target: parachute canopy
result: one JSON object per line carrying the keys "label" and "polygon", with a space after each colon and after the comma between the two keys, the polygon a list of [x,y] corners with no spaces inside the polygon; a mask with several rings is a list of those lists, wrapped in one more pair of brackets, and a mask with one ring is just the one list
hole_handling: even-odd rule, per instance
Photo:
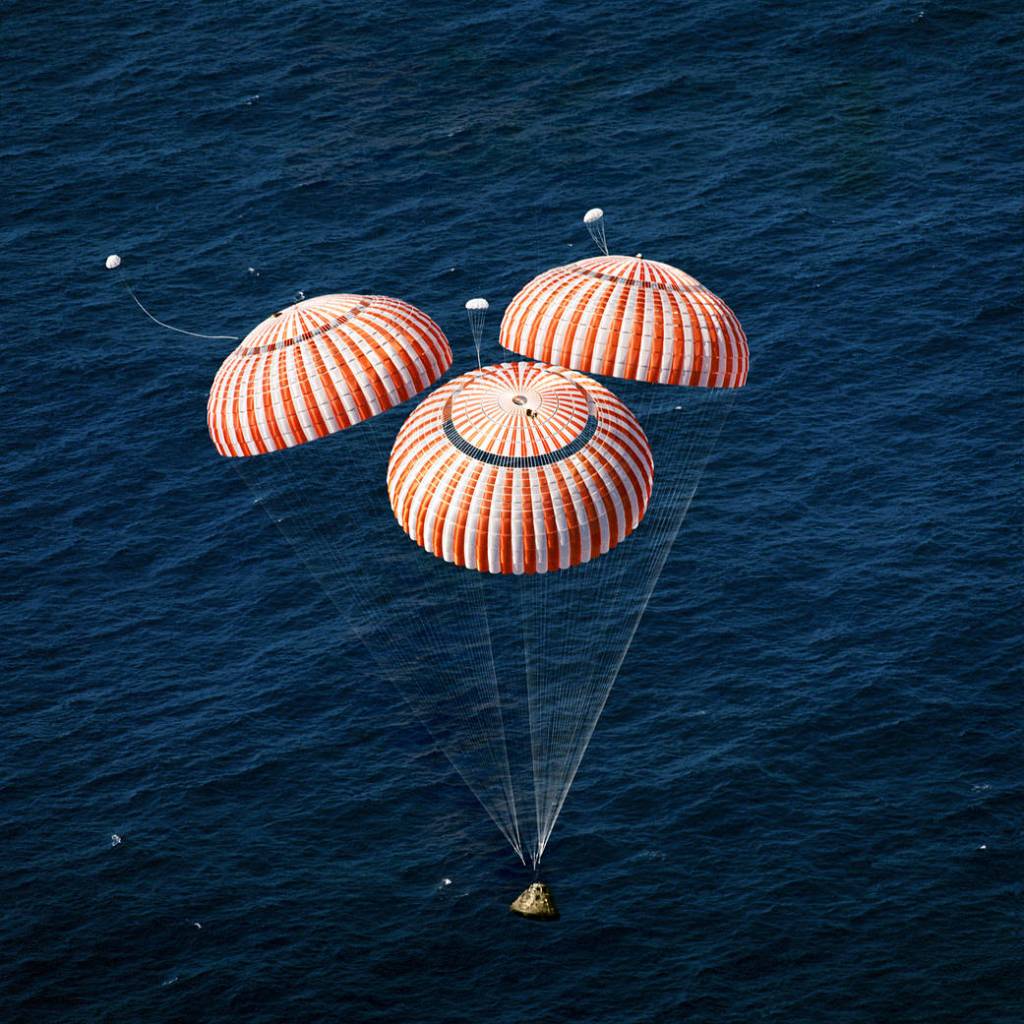
{"label": "parachute canopy", "polygon": [[723,301],[689,275],[669,265],[640,257],[599,256],[549,270],[530,281],[513,299],[502,318],[500,345],[526,358],[568,366],[583,372],[651,383],[737,389],[746,382],[749,359],[747,340],[737,317]]}
{"label": "parachute canopy", "polygon": [[472,371],[439,388],[412,411],[395,440],[388,470],[388,491],[393,512],[406,533],[429,552],[460,566],[491,573],[533,574],[580,565],[612,549],[635,529],[645,513],[653,484],[653,459],[645,434],[630,410],[604,386],[573,370],[532,363],[506,363]]}
{"label": "parachute canopy", "polygon": [[335,294],[304,300],[270,316],[250,332],[222,364],[212,384],[207,407],[208,430],[219,453],[230,457],[252,456],[304,444],[366,420],[408,399],[436,382],[453,361],[446,335],[429,316],[407,302],[381,296]]}

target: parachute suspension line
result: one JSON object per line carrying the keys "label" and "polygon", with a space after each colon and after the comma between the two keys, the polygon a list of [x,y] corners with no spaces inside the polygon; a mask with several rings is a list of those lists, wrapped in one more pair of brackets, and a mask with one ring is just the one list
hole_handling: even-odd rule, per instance
{"label": "parachute suspension line", "polygon": [[[625,641],[617,645],[607,645],[604,661],[597,664],[593,672],[591,693],[584,690],[583,706],[575,713],[574,732],[568,742],[568,749],[573,755],[566,763],[566,772],[553,789],[558,801],[550,808],[541,843],[546,844],[618,673],[686,513],[708,455],[719,433],[717,429],[707,430],[708,410],[706,404],[691,430],[672,429],[668,435],[665,452],[674,449],[674,454],[683,456],[681,470],[666,491],[663,487],[658,506],[649,510],[646,541],[651,550],[649,556],[641,561],[639,589],[629,590],[630,604],[635,601],[635,614],[627,617]],[[599,594],[604,596],[609,586],[606,578],[599,585]],[[660,465],[667,466],[663,453]],[[586,705],[594,698],[588,712]],[[604,597],[599,595],[598,602],[604,602]]]}
{"label": "parachute suspension line", "polygon": [[655,486],[643,525],[623,546],[569,572],[549,572],[540,579],[531,631],[527,626],[530,609],[524,609],[524,643],[534,649],[527,653],[531,740],[535,785],[538,841],[530,853],[535,866],[543,854],[601,714],[683,522],[693,496],[732,403],[732,393],[633,384],[639,393],[626,399],[650,437],[655,453]]}
{"label": "parachute suspension line", "polygon": [[565,715],[563,691],[566,681],[564,650],[572,634],[571,626],[576,620],[568,616],[566,607],[551,607],[550,593],[563,593],[567,583],[577,584],[579,574],[586,571],[587,566],[578,566],[568,571],[549,568],[547,572],[529,581],[523,591],[520,612],[523,623],[532,782],[536,831],[530,854],[533,867],[537,869],[543,848],[542,841],[551,781],[554,771],[555,729]]}
{"label": "parachute suspension line", "polygon": [[638,601],[631,622],[627,620],[628,635],[619,652],[608,651],[610,662],[597,667],[598,678],[605,674],[608,680],[604,697],[586,726],[586,734],[568,776],[563,782],[561,799],[553,814],[552,827],[574,779],[584,752],[637,631],[685,520],[709,459],[717,443],[735,396],[735,391],[707,393],[698,397],[701,406],[694,423],[686,424],[684,407],[674,408],[661,450],[677,456],[678,469],[652,520],[653,534],[650,543],[652,553],[644,568]]}
{"label": "parachute suspension line", "polygon": [[[425,571],[434,570],[441,574],[439,582],[443,582],[445,613],[444,632],[452,634],[451,623],[456,623],[454,632],[471,652],[469,667],[471,675],[483,684],[490,681],[490,689],[484,699],[494,710],[501,743],[494,740],[490,732],[478,728],[480,741],[492,749],[496,769],[501,777],[516,839],[510,841],[525,866],[525,862],[508,748],[504,708],[494,657],[492,637],[483,577],[481,573],[439,563],[413,547],[396,532],[394,541],[412,561],[414,568]],[[389,463],[395,431],[372,431],[375,447],[385,469]],[[438,692],[430,683],[425,686],[422,670],[410,676],[420,685],[432,704],[438,701]],[[453,677],[461,680],[466,674],[447,653],[441,660]],[[463,631],[475,619],[483,624],[476,642],[464,636]],[[413,706],[408,694],[403,695],[418,717],[430,731],[424,709]],[[436,652],[441,624],[430,625],[434,647]],[[390,504],[386,490],[379,499],[383,508]],[[418,615],[415,620],[416,627],[428,628]],[[474,300],[484,304],[480,319],[486,314],[487,300]],[[397,531],[397,525],[389,520],[389,524]],[[432,597],[436,604],[436,593]]]}
{"label": "parachute suspension line", "polygon": [[536,873],[539,859],[538,845],[541,832],[543,815],[541,794],[544,780],[543,772],[546,748],[542,736],[550,717],[543,714],[545,707],[542,699],[545,676],[540,653],[550,650],[550,642],[548,625],[551,620],[547,612],[547,581],[550,571],[537,578],[525,576],[516,581],[518,593],[518,611],[522,634],[523,674],[526,696],[529,739],[530,773],[527,781],[533,794],[533,809],[536,831],[533,845],[529,851],[532,867]]}
{"label": "parachute suspension line", "polygon": [[[559,727],[548,741],[548,779],[544,794],[536,855],[538,859],[543,853],[567,793],[613,684],[615,673],[605,668],[606,659],[617,654],[620,661],[629,642],[630,633],[622,641],[617,630],[614,642],[608,644],[608,638],[590,634],[584,628],[576,641],[583,650],[581,661],[591,667],[589,673],[585,670],[568,684],[563,682],[551,704],[557,709],[567,707],[568,711],[559,711]],[[617,565],[610,563],[603,567],[608,573],[592,572],[590,566],[581,567],[590,578],[581,580],[581,589],[568,592],[569,609],[563,616],[568,621],[585,622],[580,609],[581,595],[585,593],[591,608],[602,609]],[[623,595],[616,595],[619,599],[612,603],[626,605]],[[607,647],[603,658],[601,650],[602,646]]]}
{"label": "parachute suspension line", "polygon": [[[494,684],[494,700],[500,732],[508,799],[518,837],[519,834],[518,805],[509,752],[509,744],[505,721],[506,703],[510,711],[514,710],[514,700],[503,698],[498,682],[498,672],[494,657],[493,641],[483,576],[478,572],[470,570],[467,577],[461,574],[452,585],[464,597],[468,597],[470,609],[483,617],[485,629],[489,674]],[[482,370],[481,344],[489,303],[485,298],[475,297],[467,301],[465,305],[477,356],[478,370]],[[524,859],[520,836],[520,858]],[[461,623],[463,617],[457,616],[456,621]]]}
{"label": "parachute suspension line", "polygon": [[[493,730],[481,723],[480,708],[490,708],[493,696],[473,690],[489,680],[493,692],[497,687],[492,667],[489,672],[478,649],[474,651],[477,662],[470,685],[465,683],[464,663],[453,662],[449,651],[438,648],[435,628],[413,610],[401,620],[402,640],[410,650],[425,650],[429,656],[403,656],[403,645],[387,640],[396,634],[394,617],[388,609],[378,606],[359,583],[360,574],[355,572],[313,516],[295,497],[307,493],[314,480],[301,479],[292,470],[290,455],[310,456],[303,448],[253,459],[230,460],[337,610],[349,636],[359,641],[378,673],[391,682],[522,861],[526,862],[515,814],[506,751],[493,749]],[[274,458],[290,486],[261,493],[260,482],[247,472],[266,458]],[[332,523],[332,536],[351,535],[357,523],[367,523],[366,510],[359,510],[351,524]],[[490,755],[496,768],[482,779],[472,771],[475,757]],[[484,783],[491,774],[506,778],[502,793],[490,792]],[[413,548],[398,547],[399,555],[420,555]],[[380,503],[380,495],[367,495],[375,506]],[[396,534],[393,541],[400,546],[405,539]],[[443,709],[441,718],[430,713]],[[359,424],[357,430],[371,425]],[[378,450],[384,445],[377,439]]]}
{"label": "parachute suspension line", "polygon": [[603,209],[597,208],[592,208],[583,216],[583,221],[593,241],[605,256],[609,256],[609,249],[606,239]]}
{"label": "parachute suspension line", "polygon": [[131,298],[142,312],[153,322],[165,329],[181,334],[206,340],[226,340],[241,341],[237,336],[209,335],[185,330],[166,323],[157,318],[142,304],[121,267],[122,261],[118,255],[112,254],[106,258],[105,265],[107,269],[116,271],[118,276]]}
{"label": "parachute suspension line", "polygon": [[[676,413],[667,431],[663,430],[660,463],[656,452],[656,465],[666,466],[666,456],[673,452],[682,457],[680,470],[658,497],[658,506],[648,511],[646,542],[650,551],[635,574],[641,585],[628,591],[634,610],[625,620],[626,635],[623,643],[606,644],[605,658],[597,662],[586,686],[581,687],[570,717],[573,729],[564,746],[564,770],[547,791],[548,799],[539,838],[538,860],[543,853],[599,719],[684,520],[700,479],[733,403],[734,393],[729,389],[724,394],[712,391],[700,396],[701,408],[691,424],[685,424],[684,407],[676,406],[672,411]],[[601,578],[592,605],[603,608],[614,574]],[[580,610],[577,602],[566,616],[569,621],[579,621]],[[643,402],[633,404],[640,413]],[[646,427],[649,417],[642,417]]]}
{"label": "parachute suspension line", "polygon": [[[424,559],[420,552],[403,546],[402,550],[413,560],[415,568],[427,572],[429,567],[445,575],[452,574],[450,581],[443,577],[447,598],[457,596],[459,602],[447,601],[448,612],[443,630],[450,636],[452,620],[457,623],[456,636],[465,625],[482,620],[482,630],[476,643],[470,645],[473,660],[470,667],[483,686],[489,680],[490,688],[485,699],[495,710],[501,743],[494,742],[494,761],[502,780],[516,838],[512,845],[525,865],[505,724],[505,712],[494,657],[492,635],[483,578],[480,573],[463,571],[446,565],[440,566],[432,559]],[[489,304],[486,299],[478,298],[467,301],[466,306],[480,363],[480,341]],[[396,431],[383,429],[371,432],[380,458],[385,470],[382,480],[386,477]],[[450,667],[453,677],[461,679],[463,673],[454,668],[456,661],[448,656],[443,662]],[[386,488],[381,497],[382,507],[386,508],[389,503]],[[412,678],[423,685],[423,673],[416,673]],[[416,716],[425,722],[427,715],[420,710]],[[484,738],[490,748],[492,739],[489,733]],[[440,623],[432,627],[435,634],[441,630]],[[433,690],[428,686],[426,690],[436,700]],[[394,542],[401,545],[405,537]],[[416,625],[422,625],[417,616]]]}
{"label": "parachute suspension line", "polygon": [[465,304],[478,359],[478,369],[482,369],[481,344],[483,329],[489,304],[485,298],[471,298]]}
{"label": "parachute suspension line", "polygon": [[[525,865],[518,819],[518,802],[509,753],[509,741],[505,724],[506,706],[512,712],[516,702],[509,696],[503,697],[498,682],[498,671],[495,663],[488,605],[488,595],[485,591],[483,574],[472,570],[466,572],[456,569],[457,576],[449,586],[464,598],[464,607],[470,614],[460,615],[456,609],[452,619],[458,624],[470,620],[473,613],[483,617],[486,639],[485,647],[489,663],[485,666],[494,685],[493,697],[500,734],[500,746],[507,789],[507,796],[520,846],[517,851]],[[467,301],[465,305],[477,356],[478,370],[482,370],[482,339],[489,303],[485,298],[477,297]]]}
{"label": "parachute suspension line", "polygon": [[[397,656],[397,649],[388,647],[386,659],[379,651],[379,640],[394,624],[372,615],[360,622],[353,620],[353,609],[361,607],[366,595],[347,590],[344,595],[347,599],[343,604],[325,576],[324,562],[333,558],[339,566],[340,560],[329,544],[324,544],[315,559],[309,553],[317,549],[309,545],[295,543],[287,530],[282,531],[312,575],[321,585],[347,625],[349,634],[359,640],[380,674],[390,680],[431,737],[484,808],[486,812],[525,864],[518,833],[509,823],[510,815],[507,810],[503,814],[501,805],[481,787],[479,779],[469,772],[459,749],[454,749],[449,737],[441,733],[421,704],[423,694],[406,688],[413,681],[420,679],[424,673],[436,667],[438,659],[405,660]],[[489,733],[479,728],[477,737],[465,736],[465,746],[484,745],[489,739]],[[455,701],[455,712],[461,712],[465,694],[455,694],[450,700]],[[405,634],[414,643],[424,637],[406,629]],[[281,520],[271,512],[271,517],[280,526]],[[343,579],[348,569],[346,565],[340,570]],[[431,679],[432,684],[439,685],[438,679]]]}

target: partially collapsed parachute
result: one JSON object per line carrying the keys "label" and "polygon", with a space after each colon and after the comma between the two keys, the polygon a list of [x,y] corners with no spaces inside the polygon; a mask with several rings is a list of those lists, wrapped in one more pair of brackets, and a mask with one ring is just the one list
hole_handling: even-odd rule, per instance
{"label": "partially collapsed parachute", "polygon": [[740,388],[746,381],[749,359],[746,337],[735,315],[723,301],[688,274],[666,264],[637,257],[601,256],[548,270],[527,284],[510,303],[502,320],[500,342],[505,348],[528,358],[567,366],[587,373],[651,383],[722,388]]}
{"label": "partially collapsed parachute", "polygon": [[335,294],[305,300],[273,314],[256,327],[224,361],[212,384],[208,402],[208,427],[218,453],[233,457],[252,456],[288,448],[326,436],[370,418],[414,396],[438,380],[451,363],[452,353],[443,332],[427,315],[405,301],[379,296]]}
{"label": "partially collapsed parachute", "polygon": [[536,363],[507,363],[469,372],[436,390],[413,411],[397,435],[388,470],[388,488],[392,509],[404,530],[424,549],[457,565],[492,573],[533,574],[569,568],[608,552],[636,528],[646,509],[653,481],[653,461],[646,437],[630,410],[604,386],[575,371]]}

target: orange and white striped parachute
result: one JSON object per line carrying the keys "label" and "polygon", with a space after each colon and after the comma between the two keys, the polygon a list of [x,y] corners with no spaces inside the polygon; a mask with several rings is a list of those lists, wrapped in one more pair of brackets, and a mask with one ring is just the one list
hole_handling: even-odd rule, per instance
{"label": "orange and white striped parachute", "polygon": [[395,439],[388,470],[388,489],[392,510],[405,532],[427,551],[457,565],[489,573],[536,574],[583,564],[613,548],[636,528],[645,513],[653,485],[653,460],[646,436],[629,408],[603,386],[574,370],[534,363],[505,363],[474,370],[442,386],[419,405],[408,418]]}
{"label": "orange and white striped parachute", "polygon": [[209,433],[220,455],[232,457],[252,456],[299,445],[350,427],[407,400],[436,382],[452,362],[452,353],[444,333],[430,317],[406,301],[379,296],[336,294],[305,300],[272,315],[251,331],[221,365],[211,387],[207,409]]}
{"label": "orange and white striped parachute", "polygon": [[512,300],[501,322],[500,345],[526,358],[563,365],[588,373],[652,383],[726,389],[745,385],[750,357],[746,337],[736,316],[723,301],[689,275],[667,264],[641,258],[603,255],[548,270],[529,282]]}

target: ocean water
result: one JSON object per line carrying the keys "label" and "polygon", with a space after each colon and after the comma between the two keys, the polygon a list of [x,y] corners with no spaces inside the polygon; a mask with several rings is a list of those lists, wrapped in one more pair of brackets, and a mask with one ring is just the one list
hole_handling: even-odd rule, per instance
{"label": "ocean water", "polygon": [[[541,3],[340,5],[5,4],[2,23],[5,330],[0,739],[0,1018],[6,1021],[799,1022],[1008,1022],[1022,1019],[1021,499],[1022,17],[1016,3]],[[518,920],[505,907],[530,878],[416,720],[371,676],[332,608],[205,435],[205,392],[230,344],[162,332],[140,315],[102,263],[115,250],[142,298],[164,319],[207,334],[241,334],[300,292],[381,292],[416,302],[449,332],[462,371],[474,360],[461,303],[484,293],[496,315],[533,274],[592,252],[579,218],[593,204],[606,209],[610,246],[683,266],[731,304],[751,339],[752,370],[607,706],[543,862],[564,916],[555,926]],[[486,350],[497,359],[495,314]]]}

